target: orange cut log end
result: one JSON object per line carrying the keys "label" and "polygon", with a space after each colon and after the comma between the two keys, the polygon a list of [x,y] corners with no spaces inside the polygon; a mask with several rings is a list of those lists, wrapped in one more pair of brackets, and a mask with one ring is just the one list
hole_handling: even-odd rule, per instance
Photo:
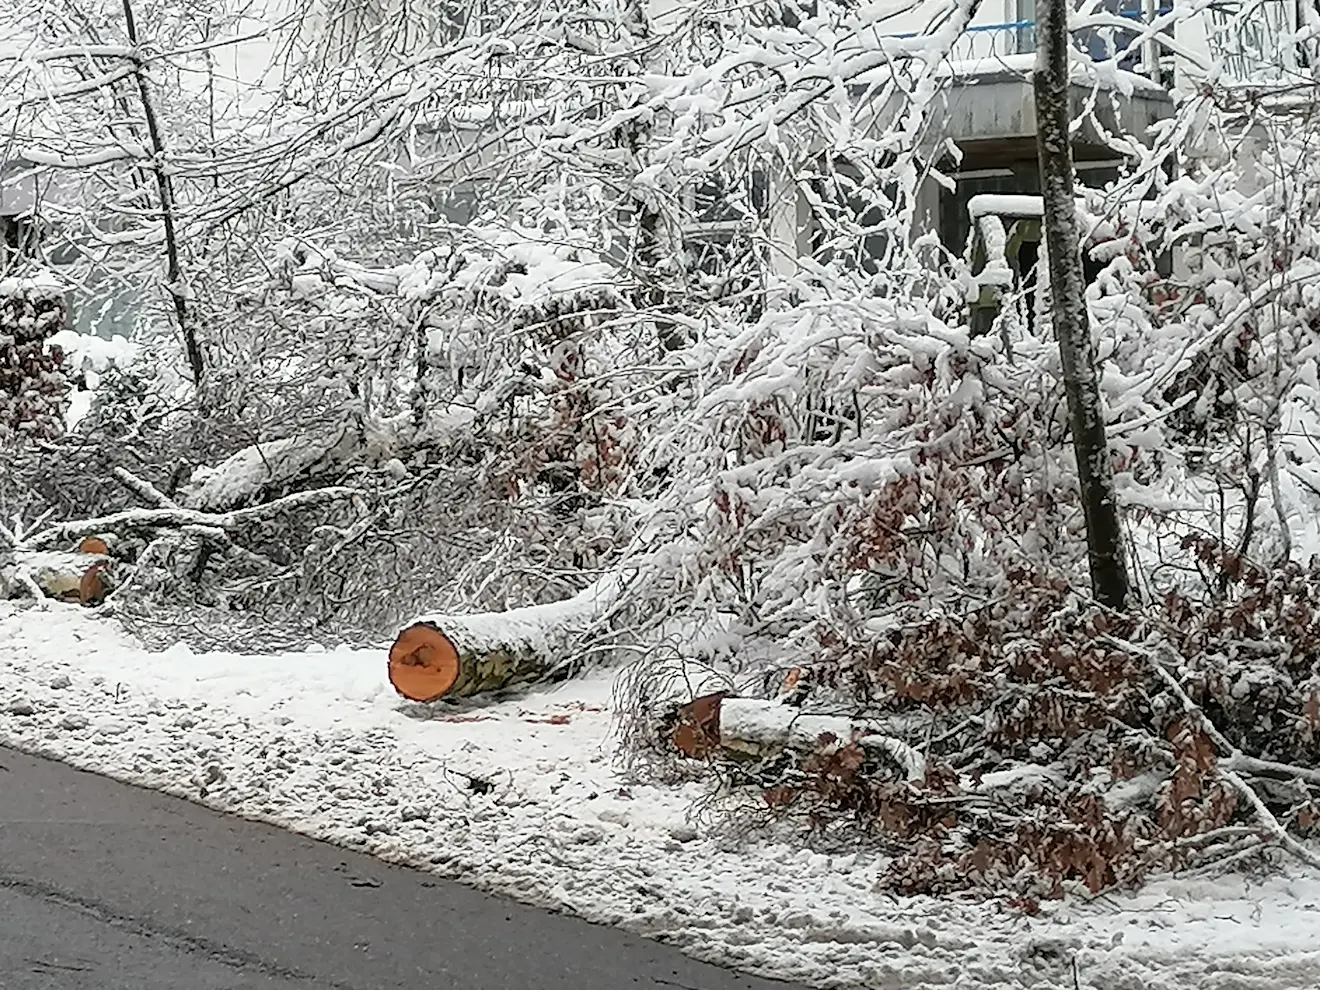
{"label": "orange cut log end", "polygon": [[96,537],[87,537],[82,540],[78,547],[78,552],[85,554],[108,555],[109,552],[107,544],[101,539]]}
{"label": "orange cut log end", "polygon": [[104,601],[106,594],[106,587],[101,575],[105,568],[104,563],[97,563],[92,565],[83,575],[80,582],[78,597],[81,604],[89,606],[98,606]]}
{"label": "orange cut log end", "polygon": [[672,741],[679,753],[688,759],[705,759],[719,748],[721,702],[727,693],[717,693],[696,698],[679,709],[677,723],[673,732]]}
{"label": "orange cut log end", "polygon": [[390,650],[388,667],[390,680],[398,693],[409,700],[426,703],[437,700],[445,695],[454,685],[460,673],[460,663],[456,648],[446,636],[433,626],[425,623],[417,623],[403,630]]}

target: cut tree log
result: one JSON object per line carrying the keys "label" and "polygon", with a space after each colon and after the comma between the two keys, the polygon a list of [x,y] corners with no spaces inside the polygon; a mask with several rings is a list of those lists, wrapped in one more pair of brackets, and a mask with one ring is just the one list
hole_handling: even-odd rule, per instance
{"label": "cut tree log", "polygon": [[793,706],[774,701],[733,697],[718,693],[694,699],[679,710],[672,738],[674,747],[683,755],[695,759],[707,759],[716,756],[737,760],[760,759],[786,751],[816,754],[856,743],[869,755],[882,757],[911,782],[925,779],[926,767],[924,757],[907,743],[883,733],[867,722],[835,716],[808,714]]}
{"label": "cut tree log", "polygon": [[[616,691],[619,708],[641,716],[629,721],[625,733],[631,745],[647,750],[664,749],[676,744],[682,752],[694,755],[705,752],[705,722],[714,699],[735,693],[733,681],[728,675],[701,661],[679,656],[659,658],[654,651],[628,669],[618,681]],[[694,698],[707,699],[708,705],[692,707]]]}
{"label": "cut tree log", "polygon": [[619,584],[614,578],[599,581],[567,601],[517,608],[504,612],[469,615],[438,615],[419,618],[401,631],[389,653],[388,670],[391,683],[401,696],[424,704],[446,698],[458,698],[525,684],[543,678],[561,666],[570,656],[581,637],[603,619],[619,596]]}
{"label": "cut tree log", "polygon": [[98,552],[35,551],[19,549],[0,557],[0,598],[30,597],[32,587],[39,589],[43,596],[64,601],[86,601],[84,580],[90,572],[98,575],[111,561],[106,554]]}

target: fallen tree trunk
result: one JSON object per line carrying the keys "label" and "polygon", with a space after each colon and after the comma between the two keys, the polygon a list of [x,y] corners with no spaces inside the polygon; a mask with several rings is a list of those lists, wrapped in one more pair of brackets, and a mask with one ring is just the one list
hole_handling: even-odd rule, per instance
{"label": "fallen tree trunk", "polygon": [[707,759],[715,756],[736,760],[762,759],[787,751],[814,755],[827,753],[855,744],[868,756],[881,757],[910,781],[924,780],[926,769],[924,757],[907,743],[884,734],[868,722],[833,716],[808,714],[793,706],[776,701],[733,697],[718,693],[694,699],[679,709],[671,741],[680,754],[695,759]]}
{"label": "fallen tree trunk", "polygon": [[[621,678],[618,689],[621,708],[642,716],[634,725],[633,742],[647,749],[662,748],[675,745],[687,756],[703,755],[707,747],[706,730],[710,712],[715,700],[734,693],[734,684],[729,677],[702,662],[681,657],[659,661],[649,658],[636,664]],[[694,699],[704,699],[705,704],[694,708]]]}
{"label": "fallen tree trunk", "polygon": [[468,616],[442,615],[421,617],[401,631],[389,653],[388,670],[391,683],[404,698],[423,703],[468,696],[536,681],[560,667],[572,652],[580,637],[597,624],[609,611],[619,595],[618,581],[612,578],[599,581],[567,601]]}
{"label": "fallen tree trunk", "polygon": [[[353,428],[345,426],[338,433],[328,436],[297,436],[255,444],[240,450],[215,467],[198,467],[181,493],[182,507],[197,511],[220,513],[248,506],[260,505],[291,490],[309,490],[318,479],[328,482],[343,476],[347,465],[361,452],[362,440]],[[178,509],[180,505],[171,503],[170,507]]]}
{"label": "fallen tree trunk", "polygon": [[273,501],[220,513],[211,513],[174,507],[130,509],[105,516],[54,524],[26,539],[24,544],[34,550],[44,550],[95,534],[121,534],[166,529],[216,531],[231,531],[255,524],[280,513],[338,500],[351,499],[359,493],[354,489],[343,487],[334,487],[295,492]]}

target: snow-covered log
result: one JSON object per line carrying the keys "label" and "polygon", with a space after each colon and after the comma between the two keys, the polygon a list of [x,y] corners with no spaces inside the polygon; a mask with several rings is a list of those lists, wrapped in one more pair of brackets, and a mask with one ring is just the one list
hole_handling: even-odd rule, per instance
{"label": "snow-covered log", "polygon": [[[706,755],[709,718],[716,700],[735,692],[734,684],[728,675],[701,661],[679,656],[656,660],[653,654],[633,665],[621,678],[616,688],[620,708],[638,715],[624,731],[634,745],[647,750],[665,750],[675,746],[684,755],[696,757]],[[694,699],[705,699],[705,705],[693,707]]]}
{"label": "snow-covered log", "polygon": [[257,505],[293,490],[310,486],[318,479],[327,482],[343,476],[346,466],[361,452],[361,439],[354,429],[346,427],[336,433],[322,436],[296,436],[254,444],[240,450],[215,467],[198,467],[181,493],[182,507],[205,512],[220,513],[247,506]]}
{"label": "snow-covered log", "polygon": [[438,615],[421,617],[403,629],[390,650],[388,668],[391,683],[401,695],[413,701],[430,702],[446,697],[458,698],[531,682],[549,674],[569,658],[580,638],[606,615],[618,597],[618,581],[606,578],[566,601],[473,615]]}
{"label": "snow-covered log", "polygon": [[90,602],[99,599],[101,593],[99,574],[111,559],[103,553],[64,551],[35,551],[19,549],[0,556],[0,598],[31,597],[34,587],[45,597],[67,601]]}
{"label": "snow-covered log", "polygon": [[821,753],[855,743],[869,755],[881,757],[901,771],[906,780],[924,780],[926,770],[924,757],[907,743],[887,735],[868,722],[841,717],[805,713],[793,706],[776,701],[731,697],[716,694],[694,699],[680,710],[674,737],[674,746],[687,757],[702,758],[717,754],[732,759],[759,759],[786,751],[808,754]]}
{"label": "snow-covered log", "polygon": [[758,757],[777,750],[811,751],[834,745],[845,745],[856,741],[864,750],[887,757],[901,768],[908,780],[922,780],[925,775],[925,760],[914,748],[900,740],[883,734],[865,722],[841,717],[804,713],[790,705],[756,699],[726,698],[721,701],[719,714],[720,744],[726,752]]}

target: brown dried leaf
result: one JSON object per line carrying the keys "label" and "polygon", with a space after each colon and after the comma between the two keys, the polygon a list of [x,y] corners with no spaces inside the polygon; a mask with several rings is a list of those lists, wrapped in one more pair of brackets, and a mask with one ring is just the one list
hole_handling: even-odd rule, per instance
{"label": "brown dried leaf", "polygon": [[1313,689],[1303,707],[1303,716],[1308,727],[1313,731],[1320,729],[1320,690]]}

